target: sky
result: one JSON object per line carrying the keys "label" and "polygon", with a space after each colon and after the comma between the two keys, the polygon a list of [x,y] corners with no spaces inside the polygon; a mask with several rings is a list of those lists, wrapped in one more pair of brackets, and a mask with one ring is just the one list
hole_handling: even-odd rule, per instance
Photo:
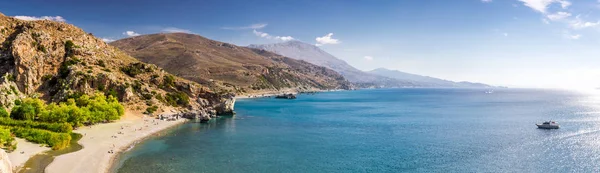
{"label": "sky", "polygon": [[193,0],[166,1],[162,0],[135,1],[131,0],[55,0],[51,2],[43,0],[0,0],[0,13],[26,20],[44,19],[61,21],[73,24],[108,41],[144,34],[167,32],[184,32],[196,34],[212,39],[242,46],[297,40],[316,45],[360,70],[371,70],[380,67],[457,81],[468,81],[513,87],[558,88],[595,88],[600,87],[600,32],[600,0],[377,0],[301,0],[213,0],[209,1]]}

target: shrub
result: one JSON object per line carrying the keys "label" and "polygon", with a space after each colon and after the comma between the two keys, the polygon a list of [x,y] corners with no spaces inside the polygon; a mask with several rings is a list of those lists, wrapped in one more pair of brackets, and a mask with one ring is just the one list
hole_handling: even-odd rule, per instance
{"label": "shrub", "polygon": [[31,128],[48,130],[54,132],[65,133],[69,133],[73,130],[70,124],[66,123],[52,123],[38,122],[26,120],[15,120],[7,118],[0,118],[0,125],[6,126],[17,127]]}
{"label": "shrub", "polygon": [[15,149],[16,145],[13,145],[14,138],[8,128],[0,127],[0,148],[2,148],[6,149],[10,151]]}
{"label": "shrub", "polygon": [[174,84],[175,80],[174,77],[170,75],[165,75],[163,80],[165,88],[166,87],[173,87],[176,85]]}
{"label": "shrub", "polygon": [[128,75],[132,77],[136,77],[136,75],[143,73],[148,71],[148,69],[146,69],[146,65],[142,63],[138,62],[137,63],[133,63],[127,66],[121,68],[121,71]]}
{"label": "shrub", "polygon": [[16,81],[16,80],[13,74],[8,74],[6,77],[7,80],[10,81],[14,81],[12,82]]}
{"label": "shrub", "polygon": [[189,99],[188,95],[182,92],[176,92],[172,93],[167,93],[165,97],[165,101],[168,102],[166,103],[172,106],[187,106],[189,103]]}
{"label": "shrub", "polygon": [[0,118],[8,118],[9,117],[9,113],[7,112],[5,108],[1,107],[0,108]]}
{"label": "shrub", "polygon": [[147,108],[145,113],[147,114],[151,114],[158,110],[158,107],[156,106],[151,106]]}
{"label": "shrub", "polygon": [[54,150],[66,148],[69,144],[72,136],[67,133],[59,133],[53,132],[46,130],[28,128],[20,127],[13,127],[9,130],[18,137],[26,139],[28,141],[41,144],[46,144],[50,146]]}

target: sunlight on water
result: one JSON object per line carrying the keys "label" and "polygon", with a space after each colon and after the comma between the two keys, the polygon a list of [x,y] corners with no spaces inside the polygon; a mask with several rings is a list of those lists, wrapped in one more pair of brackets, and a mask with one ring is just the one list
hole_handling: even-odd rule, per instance
{"label": "sunlight on water", "polygon": [[[536,90],[514,89],[497,90],[490,95],[483,90],[439,89],[390,89],[386,90],[369,90],[327,93],[300,97],[296,100],[257,99],[241,100],[235,105],[238,113],[235,117],[225,117],[207,124],[186,124],[171,134],[141,143],[121,158],[123,165],[118,172],[195,172],[199,170],[203,172],[437,172],[442,170],[449,172],[540,172],[540,170],[552,172],[600,172],[600,92],[576,92],[556,90]],[[537,129],[536,124],[547,120],[555,120],[561,124],[561,129],[549,130]]]}

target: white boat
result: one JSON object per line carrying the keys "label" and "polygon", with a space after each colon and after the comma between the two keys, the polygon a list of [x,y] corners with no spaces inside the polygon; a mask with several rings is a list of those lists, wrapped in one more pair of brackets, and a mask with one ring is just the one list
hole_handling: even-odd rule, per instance
{"label": "white boat", "polygon": [[546,129],[556,129],[560,128],[560,126],[557,122],[553,121],[547,121],[541,124],[537,124],[535,125],[539,127],[537,128]]}

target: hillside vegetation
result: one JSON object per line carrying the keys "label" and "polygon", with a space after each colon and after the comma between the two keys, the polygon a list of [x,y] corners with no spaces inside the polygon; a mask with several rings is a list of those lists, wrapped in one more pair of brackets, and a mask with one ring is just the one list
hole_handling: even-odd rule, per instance
{"label": "hillside vegetation", "polygon": [[117,47],[144,62],[155,64],[169,72],[209,87],[215,89],[224,89],[224,92],[234,92],[239,94],[266,91],[274,91],[286,89],[306,90],[349,89],[353,87],[341,75],[334,71],[302,61],[292,59],[266,52],[212,40],[197,35],[182,33],[163,33],[132,37],[112,42],[111,45]]}

